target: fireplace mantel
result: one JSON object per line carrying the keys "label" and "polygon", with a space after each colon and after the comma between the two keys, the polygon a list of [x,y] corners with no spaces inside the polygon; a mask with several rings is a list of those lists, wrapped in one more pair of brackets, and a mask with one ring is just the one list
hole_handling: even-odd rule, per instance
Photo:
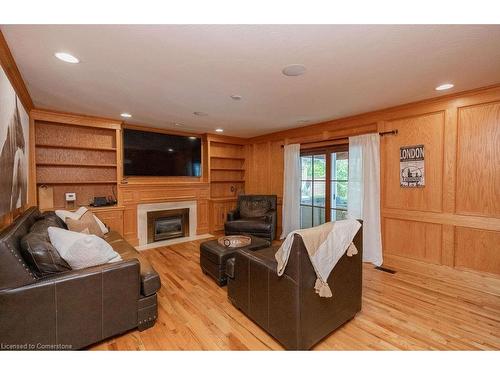
{"label": "fireplace mantel", "polygon": [[124,210],[124,235],[125,239],[135,246],[139,245],[138,220],[138,205],[168,203],[194,201],[196,209],[196,216],[189,219],[196,224],[195,231],[190,233],[193,235],[200,235],[209,233],[208,207],[209,187],[209,183],[203,182],[189,182],[185,181],[175,182],[168,182],[153,181],[146,183],[142,181],[133,182],[129,180],[129,183],[122,183],[119,187],[119,201],[123,202]]}

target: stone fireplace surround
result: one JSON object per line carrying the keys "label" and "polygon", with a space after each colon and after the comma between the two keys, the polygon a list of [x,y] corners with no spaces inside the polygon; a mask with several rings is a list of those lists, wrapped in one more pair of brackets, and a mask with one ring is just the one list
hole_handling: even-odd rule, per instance
{"label": "stone fireplace surround", "polygon": [[[142,250],[184,242],[205,238],[212,237],[209,235],[196,235],[197,231],[197,203],[196,199],[191,201],[167,202],[160,203],[140,204],[137,205],[137,223],[139,243],[137,247],[138,250]],[[147,212],[164,210],[185,209],[185,208],[189,209],[189,231],[190,235],[185,237],[150,243],[148,245],[147,215]]]}

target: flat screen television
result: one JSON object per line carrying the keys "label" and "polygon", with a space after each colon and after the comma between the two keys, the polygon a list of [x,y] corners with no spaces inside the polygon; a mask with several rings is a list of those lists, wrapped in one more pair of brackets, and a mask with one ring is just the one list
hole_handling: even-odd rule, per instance
{"label": "flat screen television", "polygon": [[148,132],[131,129],[124,129],[123,135],[124,161],[124,176],[193,176],[197,177],[201,176],[201,139],[198,137],[190,136],[170,135],[162,133]]}

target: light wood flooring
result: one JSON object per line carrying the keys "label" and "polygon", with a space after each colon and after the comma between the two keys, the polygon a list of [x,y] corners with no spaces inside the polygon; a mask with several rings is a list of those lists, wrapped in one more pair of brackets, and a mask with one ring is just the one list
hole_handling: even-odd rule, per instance
{"label": "light wood flooring", "polygon": [[[393,275],[376,270],[370,265],[364,264],[362,311],[353,319],[315,346],[315,350],[500,350],[500,279],[398,258],[386,258],[384,266],[398,271]],[[162,287],[158,294],[159,308],[159,317],[155,326],[143,332],[135,330],[93,346],[93,350],[283,350],[278,343],[227,301],[226,287],[221,288],[201,272],[199,265],[199,240],[142,252],[159,272],[162,282]]]}

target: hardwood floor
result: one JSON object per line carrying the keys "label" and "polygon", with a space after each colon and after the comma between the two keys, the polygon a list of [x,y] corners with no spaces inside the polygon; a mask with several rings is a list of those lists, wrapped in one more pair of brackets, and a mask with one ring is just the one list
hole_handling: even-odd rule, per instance
{"label": "hardwood floor", "polygon": [[[483,275],[386,256],[384,265],[398,272],[394,275],[376,270],[370,265],[364,264],[363,309],[356,317],[315,346],[315,350],[500,350],[500,279]],[[277,342],[230,304],[226,296],[226,288],[219,288],[212,279],[202,273],[199,266],[199,240],[142,252],[159,272],[162,282],[162,287],[158,294],[159,306],[159,317],[155,326],[143,332],[133,331],[105,341],[90,348],[97,350],[283,350]]]}

